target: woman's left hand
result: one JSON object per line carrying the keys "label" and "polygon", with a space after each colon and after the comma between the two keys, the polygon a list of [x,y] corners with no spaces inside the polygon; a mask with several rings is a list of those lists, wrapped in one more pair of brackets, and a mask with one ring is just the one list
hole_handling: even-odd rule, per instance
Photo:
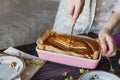
{"label": "woman's left hand", "polygon": [[101,31],[99,33],[99,39],[101,47],[102,52],[102,56],[112,56],[116,55],[116,47],[115,42],[112,37],[111,32],[109,29],[105,28],[101,29]]}

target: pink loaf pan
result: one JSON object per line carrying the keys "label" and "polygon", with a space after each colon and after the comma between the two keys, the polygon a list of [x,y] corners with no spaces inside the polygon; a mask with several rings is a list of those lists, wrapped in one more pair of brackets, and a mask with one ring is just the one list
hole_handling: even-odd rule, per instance
{"label": "pink loaf pan", "polygon": [[72,66],[83,68],[92,69],[96,68],[101,58],[101,54],[97,60],[95,60],[84,58],[74,56],[63,54],[56,53],[48,51],[41,50],[36,47],[36,50],[39,57],[41,59],[53,62],[62,64]]}

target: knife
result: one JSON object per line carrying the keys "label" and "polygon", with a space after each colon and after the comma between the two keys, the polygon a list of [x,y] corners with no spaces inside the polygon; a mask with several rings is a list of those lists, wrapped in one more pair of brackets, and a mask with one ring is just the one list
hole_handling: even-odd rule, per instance
{"label": "knife", "polygon": [[70,51],[70,47],[72,38],[74,27],[74,26],[73,24],[70,35],[70,39],[69,44],[68,51]]}

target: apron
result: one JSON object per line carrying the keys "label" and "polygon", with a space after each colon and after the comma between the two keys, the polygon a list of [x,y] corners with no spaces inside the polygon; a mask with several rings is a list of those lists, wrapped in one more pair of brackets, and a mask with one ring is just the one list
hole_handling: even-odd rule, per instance
{"label": "apron", "polygon": [[[85,0],[85,4],[83,10],[83,11],[78,18],[78,19],[74,27],[74,29],[73,33],[76,34],[84,34],[82,33],[87,34],[90,32],[93,32],[98,34],[101,29],[106,22],[106,21],[103,20],[97,22],[93,19],[96,19],[94,18],[100,14],[98,12],[96,16],[96,12],[98,11],[96,11],[97,5],[97,0]],[[71,24],[72,16],[70,15],[69,14],[66,8],[66,4],[65,4],[64,0],[61,0],[59,5],[57,14],[55,20],[53,28],[53,30],[59,33],[70,33],[72,28]],[[105,13],[105,16],[104,14],[103,18],[107,16],[106,15],[108,15],[110,15],[106,17],[108,17],[112,16],[110,14],[112,13],[108,12],[107,14]],[[114,33],[118,32],[118,28],[116,29],[115,30],[114,32],[116,32]],[[99,25],[99,23],[98,22],[102,22],[101,24],[103,25]],[[102,3],[103,0],[101,0]],[[95,22],[97,23],[94,23]]]}

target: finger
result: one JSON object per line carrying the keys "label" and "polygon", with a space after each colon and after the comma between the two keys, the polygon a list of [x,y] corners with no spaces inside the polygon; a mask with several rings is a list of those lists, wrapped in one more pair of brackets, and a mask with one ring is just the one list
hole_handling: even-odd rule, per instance
{"label": "finger", "polygon": [[100,44],[102,52],[102,56],[106,56],[105,55],[107,51],[107,45],[105,37],[100,37],[102,36],[99,37],[100,43]]}
{"label": "finger", "polygon": [[[113,40],[109,35],[107,38],[108,49],[108,53],[107,51],[106,56],[116,55],[115,54],[115,44]],[[114,53],[114,54],[113,55],[113,53]]]}
{"label": "finger", "polygon": [[113,40],[109,37],[107,37],[107,39],[108,51],[106,55],[107,56],[111,55],[114,51],[114,45]]}
{"label": "finger", "polygon": [[69,7],[68,11],[69,9],[69,13],[72,17],[74,12],[75,6],[74,4],[73,4]]}
{"label": "finger", "polygon": [[75,24],[79,16],[83,9],[84,3],[84,1],[80,0],[76,0],[75,3],[75,8],[72,21],[72,25],[76,25]]}
{"label": "finger", "polygon": [[66,2],[67,9],[70,15],[73,16],[74,11],[75,7],[74,0],[65,0]]}

